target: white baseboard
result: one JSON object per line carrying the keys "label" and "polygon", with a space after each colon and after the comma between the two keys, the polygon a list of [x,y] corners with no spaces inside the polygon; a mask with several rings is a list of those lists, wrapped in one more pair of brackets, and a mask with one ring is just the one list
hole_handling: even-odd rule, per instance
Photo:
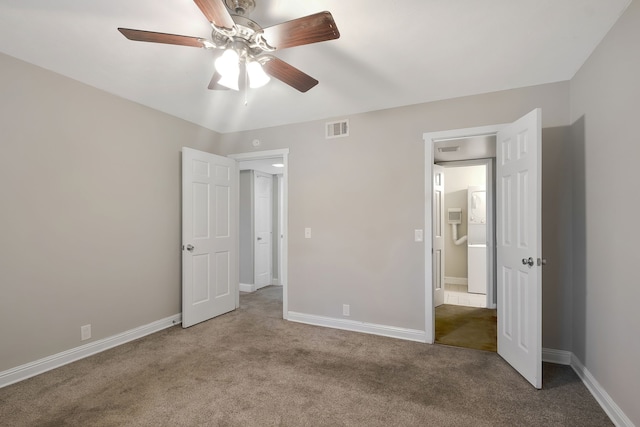
{"label": "white baseboard", "polygon": [[242,292],[254,292],[256,289],[254,284],[249,284],[239,283],[239,291]]}
{"label": "white baseboard", "polygon": [[468,278],[449,277],[445,276],[444,281],[444,283],[456,285],[468,285]]}
{"label": "white baseboard", "polygon": [[332,318],[323,316],[313,315],[289,311],[288,313],[287,320],[312,325],[352,331],[402,339],[411,341],[426,342],[426,335],[425,331],[416,330],[363,322],[346,319]]}
{"label": "white baseboard", "polygon": [[571,354],[571,366],[580,378],[596,400],[607,414],[611,420],[616,426],[625,427],[635,427],[632,422],[604,389],[583,364],[574,354]]}
{"label": "white baseboard", "polygon": [[543,362],[546,362],[563,365],[571,365],[571,361],[572,353],[568,351],[551,349],[543,348],[542,351],[542,358]]}
{"label": "white baseboard", "polygon": [[0,388],[4,387],[81,359],[159,331],[181,323],[182,319],[181,313],[173,316],[150,323],[110,337],[99,340],[59,353],[13,368],[0,373]]}

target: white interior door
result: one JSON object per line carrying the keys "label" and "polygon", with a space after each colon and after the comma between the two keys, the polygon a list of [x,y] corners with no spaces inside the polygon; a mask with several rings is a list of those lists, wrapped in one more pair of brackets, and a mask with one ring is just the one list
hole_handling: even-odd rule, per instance
{"label": "white interior door", "polygon": [[445,264],[444,241],[445,222],[444,211],[444,167],[434,164],[433,168],[433,267],[434,307],[444,304],[444,270]]}
{"label": "white interior door", "polygon": [[257,171],[254,172],[254,236],[255,240],[254,245],[254,283],[256,289],[272,284],[272,251],[273,249],[272,242],[273,220],[272,222],[273,179],[272,175]]}
{"label": "white interior door", "polygon": [[541,331],[541,267],[541,213],[541,109],[536,109],[497,133],[497,292],[498,328],[497,345],[499,354],[537,388],[542,388]]}
{"label": "white interior door", "polygon": [[187,148],[182,148],[182,238],[183,242],[182,261],[183,270],[182,289],[182,327],[187,327],[235,309],[238,283],[238,246],[237,207],[238,181],[237,164],[235,160]]}

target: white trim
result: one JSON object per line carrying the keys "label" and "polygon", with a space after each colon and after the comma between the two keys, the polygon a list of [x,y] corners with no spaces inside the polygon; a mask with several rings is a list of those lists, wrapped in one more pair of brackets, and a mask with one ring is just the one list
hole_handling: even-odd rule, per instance
{"label": "white trim", "polygon": [[180,324],[182,320],[182,314],[177,314],[124,332],[110,337],[99,340],[77,347],[1,372],[0,373],[0,388],[4,387],[40,374],[101,352],[137,339],[173,326]]}
{"label": "white trim", "polygon": [[563,365],[571,365],[571,359],[572,353],[568,351],[551,349],[543,348],[542,351],[542,361],[545,362]]}
{"label": "white trim", "polygon": [[468,278],[449,277],[445,276],[444,281],[445,284],[462,285],[468,285]]}
{"label": "white trim", "polygon": [[242,292],[254,292],[256,289],[254,284],[249,284],[239,283],[239,291]]}
{"label": "white trim", "polygon": [[289,149],[287,148],[285,149],[280,149],[260,151],[231,154],[227,155],[227,157],[232,158],[238,161],[253,160],[257,160],[270,158],[277,157],[281,157],[289,154]]}
{"label": "white trim", "polygon": [[279,282],[278,278],[273,278],[272,281],[272,285],[277,286],[279,286]]}
{"label": "white trim", "polygon": [[[280,149],[241,153],[228,155],[227,157],[232,158],[239,162],[247,160],[255,160],[266,159],[276,157],[282,157],[284,166],[282,170],[282,222],[283,226],[281,232],[284,237],[281,240],[281,255],[280,259],[281,271],[279,277],[280,284],[283,288],[283,318],[287,320],[288,312],[288,174],[289,176],[288,167],[288,162],[289,148]],[[239,296],[238,298],[238,307],[239,305]]]}
{"label": "white trim", "polygon": [[288,320],[290,321],[312,325],[364,333],[420,342],[426,342],[426,336],[424,331],[410,329],[350,320],[293,312],[288,312]]}
{"label": "white trim", "polygon": [[611,420],[616,426],[635,427],[632,422],[615,402],[577,357],[573,354],[571,354],[571,366],[576,373]]}

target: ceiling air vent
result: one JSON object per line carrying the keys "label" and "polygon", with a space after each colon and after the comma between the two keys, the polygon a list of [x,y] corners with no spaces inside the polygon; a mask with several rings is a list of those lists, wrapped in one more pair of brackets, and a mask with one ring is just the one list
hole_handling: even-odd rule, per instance
{"label": "ceiling air vent", "polygon": [[336,138],[349,136],[349,124],[348,120],[341,120],[343,121],[329,122],[326,123],[326,139]]}

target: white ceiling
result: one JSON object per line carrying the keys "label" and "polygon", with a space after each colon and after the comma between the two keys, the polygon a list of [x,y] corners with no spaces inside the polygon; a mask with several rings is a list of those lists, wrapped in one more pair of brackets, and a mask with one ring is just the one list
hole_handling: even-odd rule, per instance
{"label": "white ceiling", "polygon": [[407,0],[402,2],[361,0],[256,0],[257,7],[250,17],[264,27],[325,10],[332,12],[341,34],[340,39],[277,51],[277,56],[319,80],[320,84],[303,94],[274,79],[266,87],[249,91],[247,107],[243,95],[232,91],[211,91],[206,88],[213,73],[214,51],[189,47],[128,41],[116,29],[122,27],[210,38],[210,25],[192,0],[0,0],[0,51],[106,91],[223,133],[340,116],[474,94],[567,80],[573,76],[632,0]]}

